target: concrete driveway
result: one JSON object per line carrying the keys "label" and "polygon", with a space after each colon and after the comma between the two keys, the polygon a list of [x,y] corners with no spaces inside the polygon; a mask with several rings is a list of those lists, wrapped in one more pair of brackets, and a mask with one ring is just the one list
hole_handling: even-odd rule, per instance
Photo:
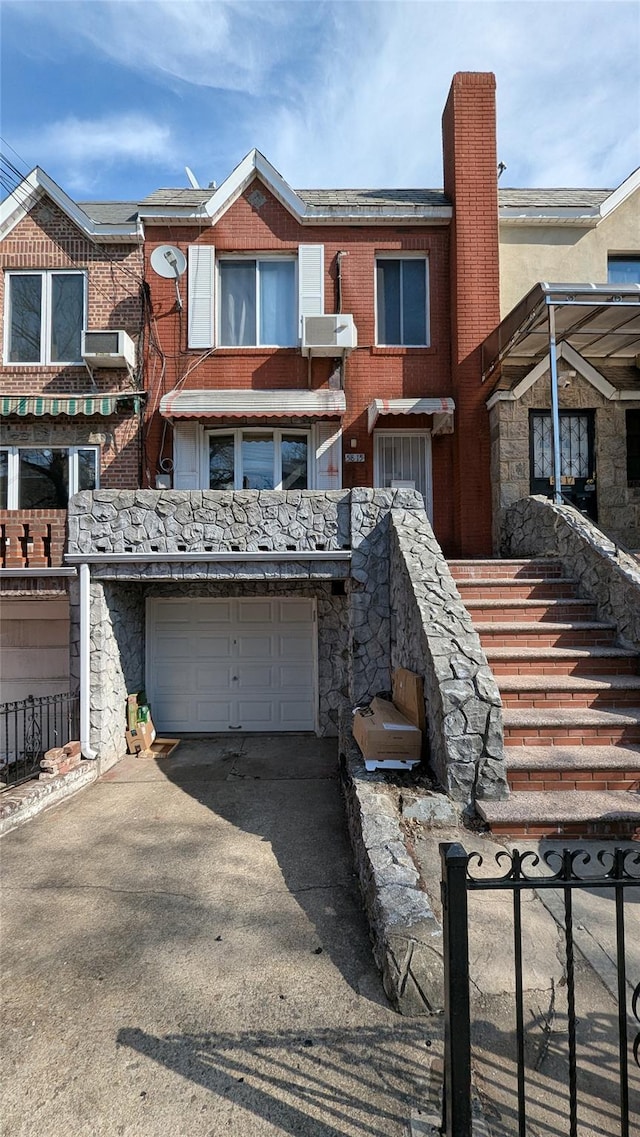
{"label": "concrete driveway", "polygon": [[201,1137],[291,1134],[315,1137],[404,1135],[427,1088],[432,1021],[402,1019],[390,1010],[375,969],[352,866],[337,778],[336,742],[307,736],[223,737],[184,741],[170,760],[126,759],[92,787],[2,840],[3,905],[2,1132],[13,1137]]}

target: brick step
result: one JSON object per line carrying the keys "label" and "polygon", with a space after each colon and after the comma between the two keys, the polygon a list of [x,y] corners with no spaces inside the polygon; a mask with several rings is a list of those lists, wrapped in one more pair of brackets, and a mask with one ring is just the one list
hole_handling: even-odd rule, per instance
{"label": "brick step", "polygon": [[596,710],[588,708],[516,709],[510,707],[503,709],[503,718],[505,747],[527,745],[571,745],[640,745],[640,706],[622,709]]}
{"label": "brick step", "polygon": [[616,625],[600,621],[581,621],[576,620],[568,622],[552,622],[548,621],[526,622],[507,621],[473,622],[483,646],[500,647],[534,648],[551,647],[569,648],[578,647],[583,648],[603,646],[613,646],[617,633]]}
{"label": "brick step", "polygon": [[640,794],[632,791],[587,791],[565,790],[567,791],[522,792],[514,793],[505,801],[498,802],[478,801],[476,807],[478,813],[496,835],[515,838],[523,836],[534,837],[554,836],[612,838],[631,838],[640,832]]}
{"label": "brick step", "polygon": [[536,674],[541,675],[637,675],[639,670],[640,656],[634,650],[616,647],[570,648],[520,647],[489,647],[484,650],[495,676]]}
{"label": "brick step", "polygon": [[640,706],[640,675],[579,676],[531,675],[500,676],[498,684],[504,707],[513,707],[521,709],[528,707],[539,707],[546,709],[553,707],[564,707],[568,709],[590,707],[596,709]]}
{"label": "brick step", "polygon": [[564,573],[561,563],[557,560],[551,558],[533,559],[496,559],[464,560],[453,560],[448,562],[449,568],[454,579],[480,578],[497,577],[507,579],[513,579],[521,576],[528,577],[562,577]]}
{"label": "brick step", "polygon": [[576,590],[576,581],[569,578],[526,578],[511,580],[496,577],[487,579],[461,578],[456,581],[459,592],[464,603],[472,599],[485,599],[489,600],[500,599],[508,600],[525,599],[538,599],[551,600],[563,598],[575,598]]}
{"label": "brick step", "polygon": [[569,620],[595,620],[597,609],[594,603],[578,598],[567,598],[556,600],[516,599],[512,600],[496,599],[473,599],[465,600],[465,606],[474,622],[497,622],[505,623],[512,620],[518,622],[565,622]]}
{"label": "brick step", "polygon": [[596,790],[640,790],[640,747],[597,746],[537,746],[507,747],[505,751],[508,784],[514,792],[573,789],[582,792]]}

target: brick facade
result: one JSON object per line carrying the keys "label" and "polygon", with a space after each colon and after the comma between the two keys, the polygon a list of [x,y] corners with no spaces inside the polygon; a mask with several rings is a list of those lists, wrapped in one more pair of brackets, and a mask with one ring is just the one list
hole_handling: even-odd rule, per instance
{"label": "brick facade", "polygon": [[[143,253],[140,246],[129,243],[102,244],[87,237],[52,200],[45,196],[39,199],[25,217],[19,221],[0,245],[0,315],[4,345],[5,273],[13,269],[75,269],[87,272],[87,328],[124,328],[136,343],[141,339],[143,309],[142,302]],[[11,417],[3,420],[2,445],[44,446],[99,445],[101,453],[101,484],[111,488],[135,487],[138,483],[140,466],[138,417],[132,405],[125,404],[111,417]],[[4,395],[49,395],[105,394],[132,390],[132,379],[125,369],[99,369],[94,373],[95,386],[84,366],[44,365],[17,365],[5,362],[4,351],[0,368],[0,392]]]}

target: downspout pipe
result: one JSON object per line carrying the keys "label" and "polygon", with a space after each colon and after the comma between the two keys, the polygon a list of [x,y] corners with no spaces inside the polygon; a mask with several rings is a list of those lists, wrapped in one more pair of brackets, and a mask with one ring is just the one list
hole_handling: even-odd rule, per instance
{"label": "downspout pipe", "polygon": [[90,747],[90,709],[91,687],[90,660],[91,652],[90,629],[90,592],[91,580],[90,567],[88,563],[81,563],[79,567],[80,602],[80,734],[81,752],[84,759],[93,760],[97,759],[97,752]]}
{"label": "downspout pipe", "polygon": [[552,428],[554,482],[554,503],[562,506],[561,463],[561,452],[560,429],[558,383],[558,373],[556,347],[555,308],[553,304],[548,304],[548,310],[551,389]]}

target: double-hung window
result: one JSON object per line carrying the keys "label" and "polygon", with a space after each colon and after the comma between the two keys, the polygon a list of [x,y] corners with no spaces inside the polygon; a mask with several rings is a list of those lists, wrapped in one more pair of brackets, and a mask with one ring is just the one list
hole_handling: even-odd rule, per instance
{"label": "double-hung window", "polygon": [[428,259],[424,256],[408,256],[398,257],[381,255],[376,258],[376,300],[377,344],[388,346],[429,346],[428,295]]}
{"label": "double-hung window", "polygon": [[99,447],[8,447],[0,449],[0,509],[45,509],[66,508],[69,497],[80,490],[97,488],[99,476]]}
{"label": "double-hung window", "polygon": [[5,363],[22,364],[66,364],[81,363],[81,334],[84,324],[86,297],[85,273],[69,271],[11,271],[6,274],[5,344],[4,351]]}
{"label": "double-hung window", "polygon": [[275,257],[259,258],[224,258],[219,259],[219,346],[237,347],[264,346],[288,347],[296,345],[298,335],[296,258]]}
{"label": "double-hung window", "polygon": [[309,484],[309,432],[284,429],[277,430],[247,429],[213,432],[209,435],[208,470],[208,488],[219,490],[238,490],[245,489],[270,490],[307,489]]}

